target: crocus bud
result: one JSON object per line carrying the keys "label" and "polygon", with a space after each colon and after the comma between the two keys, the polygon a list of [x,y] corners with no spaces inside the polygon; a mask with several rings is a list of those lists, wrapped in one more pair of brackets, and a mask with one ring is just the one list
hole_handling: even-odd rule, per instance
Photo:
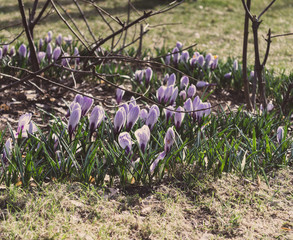
{"label": "crocus bud", "polygon": [[72,41],[73,40],[71,35],[66,36],[68,37],[64,37],[64,40],[67,45],[71,45]]}
{"label": "crocus bud", "polygon": [[145,125],[141,128],[136,130],[135,132],[135,136],[138,142],[140,148],[143,153],[144,153],[147,147],[147,145],[150,139],[150,130],[148,126],[146,125]]}
{"label": "crocus bud", "polygon": [[53,60],[56,61],[58,61],[56,60],[60,57],[61,53],[61,48],[60,47],[56,47],[53,52]]}
{"label": "crocus bud", "polygon": [[174,64],[178,64],[180,57],[179,49],[176,47],[175,47],[172,52],[173,60]]}
{"label": "crocus bud", "polygon": [[135,73],[135,80],[141,83],[143,79],[144,75],[144,71],[142,70],[136,70]]}
{"label": "crocus bud", "polygon": [[31,134],[35,133],[37,130],[37,126],[35,125],[36,124],[31,121],[29,124],[28,129],[28,133]]}
{"label": "crocus bud", "polygon": [[129,111],[129,107],[127,103],[122,104],[120,107],[123,107],[125,111],[126,115],[127,115]]}
{"label": "crocus bud", "polygon": [[31,120],[32,114],[30,113],[24,113],[26,114],[21,115],[18,122],[17,134],[15,135],[17,135],[22,131],[23,134],[26,134],[26,130],[28,129],[29,124]]}
{"label": "crocus bud", "polygon": [[195,58],[191,58],[189,62],[192,68],[193,67],[194,67],[197,62],[197,59]]}
{"label": "crocus bud", "polygon": [[169,74],[167,74],[169,73],[165,74],[163,81],[164,86],[165,85],[169,79]]}
{"label": "crocus bud", "polygon": [[167,88],[164,86],[159,86],[161,87],[157,90],[156,95],[157,98],[159,103],[161,103],[164,98],[164,95]]}
{"label": "crocus bud", "polygon": [[203,67],[204,63],[204,59],[203,55],[199,55],[201,56],[198,56],[197,60],[197,64],[201,67]]}
{"label": "crocus bud", "polygon": [[169,102],[170,102],[170,105],[173,105],[176,101],[178,94],[178,87],[177,87],[174,89]]}
{"label": "crocus bud", "polygon": [[175,85],[176,79],[176,75],[173,73],[172,73],[169,78],[167,84],[167,86]]}
{"label": "crocus bud", "polygon": [[7,164],[9,156],[10,156],[12,149],[12,139],[10,138],[8,139],[7,140],[4,146],[3,153],[3,160],[4,164]]}
{"label": "crocus bud", "polygon": [[[117,104],[121,104],[120,103],[122,100],[123,96],[125,93],[125,91],[123,89],[119,88],[117,88],[116,93],[116,100]],[[118,86],[123,88],[123,86],[122,85]]]}
{"label": "crocus bud", "polygon": [[160,153],[159,153],[157,157],[151,165],[150,168],[150,172],[153,173],[159,162],[164,159],[166,155],[165,151],[164,151]]}
{"label": "crocus bud", "polygon": [[184,89],[184,91],[187,87],[189,83],[189,78],[187,76],[183,76],[180,81],[180,89]]}
{"label": "crocus bud", "polygon": [[182,49],[183,45],[180,41],[177,41],[176,46],[178,49]]}
{"label": "crocus bud", "polygon": [[165,64],[168,65],[170,64],[171,56],[170,52],[168,52],[168,54],[166,56],[165,60]]}
{"label": "crocus bud", "polygon": [[[49,60],[50,61],[52,55],[52,51],[53,52],[51,43],[49,43],[47,44],[46,53],[47,57]],[[58,55],[57,59],[59,57]]]}
{"label": "crocus bud", "polygon": [[90,131],[91,133],[94,132],[101,123],[103,121],[105,114],[104,109],[100,106],[95,106],[92,111],[90,117],[89,121]]}
{"label": "crocus bud", "polygon": [[153,109],[155,109],[157,113],[158,118],[160,115],[160,110],[158,106],[154,104],[154,105],[151,106],[150,110]]}
{"label": "crocus bud", "polygon": [[68,53],[64,53],[63,57],[62,55],[63,58],[61,60],[61,65],[65,67],[69,67],[70,65],[69,66],[70,58],[66,58],[70,56],[69,55]]}
{"label": "crocus bud", "polygon": [[213,56],[211,53],[208,53],[205,58],[205,63],[206,67],[209,67],[211,63]]}
{"label": "crocus bud", "polygon": [[124,126],[125,125],[126,117],[126,113],[124,109],[125,108],[119,108],[114,118],[114,129],[116,133],[119,133]]}
{"label": "crocus bud", "polygon": [[56,134],[54,132],[52,135],[52,140],[54,140],[54,151],[56,152],[58,147],[59,141],[59,140]]}
{"label": "crocus bud", "polygon": [[206,103],[202,102],[198,104],[197,108],[198,112],[197,110],[196,114],[198,122],[200,122],[203,117],[209,115],[211,111],[211,107],[210,103]]}
{"label": "crocus bud", "polygon": [[52,31],[49,31],[47,34],[46,38],[45,36],[45,41],[46,43],[50,43],[52,39],[53,34]]}
{"label": "crocus bud", "polygon": [[123,132],[119,134],[118,138],[118,142],[122,149],[125,149],[126,154],[130,153],[131,152],[132,144],[131,137],[129,133],[127,132]]}
{"label": "crocus bud", "polygon": [[152,78],[153,72],[151,68],[149,66],[145,71],[145,80],[147,85],[148,85]]}
{"label": "crocus bud", "polygon": [[183,50],[180,60],[182,62],[187,63],[190,57],[189,54],[189,52],[185,50],[184,52]]}
{"label": "crocus bud", "polygon": [[80,104],[81,107],[83,103],[83,96],[79,94],[77,94],[74,99],[74,103],[75,102]]}
{"label": "crocus bud", "polygon": [[62,42],[62,34],[59,34],[56,38],[56,44],[60,46],[61,46]]}
{"label": "crocus bud", "polygon": [[42,48],[43,46],[43,41],[42,37],[39,41],[39,52]]}
{"label": "crocus bud", "polygon": [[84,96],[82,101],[81,108],[81,117],[85,116],[91,107],[93,103],[93,99],[88,97]]}
{"label": "crocus bud", "polygon": [[[199,96],[196,96],[194,99],[192,105],[193,103],[193,110],[197,110],[198,106],[201,102],[201,98],[200,100]],[[197,114],[196,116],[196,112],[193,112],[193,118],[195,121]]]}
{"label": "crocus bud", "polygon": [[189,112],[190,112],[189,115],[192,115],[193,113],[192,114],[193,108],[192,100],[189,98],[185,101],[184,105],[184,109]]}
{"label": "crocus bud", "polygon": [[5,44],[7,45],[3,45],[3,56],[5,56],[7,54],[9,49],[9,45]]}
{"label": "crocus bud", "polygon": [[13,57],[13,55],[14,57],[16,53],[14,45],[13,47],[11,47],[9,54],[9,56]]}
{"label": "crocus bud", "polygon": [[146,109],[142,109],[140,112],[139,117],[141,119],[145,122],[148,116],[148,111]]}
{"label": "crocus bud", "polygon": [[165,116],[166,122],[170,122],[169,121],[173,115],[174,113],[174,107],[172,106],[168,106],[168,107],[164,109]]}
{"label": "crocus bud", "polygon": [[174,90],[174,86],[172,85],[171,85],[167,87],[164,94],[164,102],[167,103],[172,95]]}
{"label": "crocus bud", "polygon": [[18,52],[20,56],[20,57],[25,58],[26,58],[27,50],[27,48],[25,44],[21,44],[18,50]]}
{"label": "crocus bud", "polygon": [[236,60],[234,60],[233,65],[233,69],[234,71],[238,71],[238,61]]}
{"label": "crocus bud", "polygon": [[175,110],[179,112],[175,112],[174,117],[174,121],[176,129],[179,129],[181,125],[185,115],[185,113],[181,111],[184,111],[184,108],[180,106]]}
{"label": "crocus bud", "polygon": [[195,96],[196,92],[196,88],[194,84],[191,84],[188,89],[187,94],[188,98],[193,98]]}
{"label": "crocus bud", "polygon": [[38,61],[40,63],[43,61],[46,55],[46,53],[42,51],[37,53]]}
{"label": "crocus bud", "polygon": [[225,79],[231,79],[232,77],[232,72],[228,72],[230,73],[226,73],[224,76]]}
{"label": "crocus bud", "polygon": [[284,137],[284,131],[283,127],[279,126],[277,130],[277,141],[280,145]]}
{"label": "crocus bud", "polygon": [[140,111],[140,109],[138,105],[134,105],[128,113],[127,116],[126,130],[129,131],[130,131],[135,124],[138,119]]}
{"label": "crocus bud", "polygon": [[184,101],[185,100],[187,95],[185,90],[182,90],[179,94],[179,95],[183,100]]}
{"label": "crocus bud", "polygon": [[208,84],[210,83],[203,81],[198,81],[196,85],[197,88],[202,88],[210,85]]}
{"label": "crocus bud", "polygon": [[69,119],[68,128],[68,132],[70,137],[70,139],[77,126],[80,120],[81,116],[81,108],[79,104],[77,103],[75,103],[73,107],[73,111],[72,111]]}
{"label": "crocus bud", "polygon": [[166,154],[170,151],[173,144],[174,144],[175,138],[175,134],[173,128],[174,127],[169,127],[166,133],[164,140],[164,151]]}
{"label": "crocus bud", "polygon": [[[79,51],[77,47],[75,47],[74,50],[73,56],[75,57],[79,57],[80,56]],[[75,58],[75,63],[78,64],[79,64],[80,60],[80,58]]]}
{"label": "crocus bud", "polygon": [[269,112],[273,110],[274,108],[274,106],[271,100],[267,105],[267,112]]}
{"label": "crocus bud", "polygon": [[158,115],[156,109],[152,108],[153,109],[150,109],[148,116],[146,120],[146,124],[150,129],[151,130],[152,130],[154,126],[158,119]]}

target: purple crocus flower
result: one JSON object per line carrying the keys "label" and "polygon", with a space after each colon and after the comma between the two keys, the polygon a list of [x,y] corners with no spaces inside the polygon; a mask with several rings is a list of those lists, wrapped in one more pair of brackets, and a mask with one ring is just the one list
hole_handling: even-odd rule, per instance
{"label": "purple crocus flower", "polygon": [[[193,105],[193,109],[194,111],[198,109],[199,104],[202,102],[200,98],[198,97],[200,96],[196,96],[193,101],[192,103]],[[195,121],[197,114],[196,112],[193,112],[193,118]]]}
{"label": "purple crocus flower", "polygon": [[178,87],[177,87],[174,89],[169,102],[170,102],[170,105],[173,105],[175,102],[177,98],[178,94]]}
{"label": "purple crocus flower", "polygon": [[187,87],[189,83],[189,78],[187,76],[183,76],[180,80],[180,89],[184,89],[184,91]]}
{"label": "purple crocus flower", "polygon": [[101,123],[103,121],[105,114],[104,109],[100,106],[95,106],[92,111],[90,117],[89,121],[90,131],[91,133],[94,132]]}
{"label": "purple crocus flower", "polygon": [[179,112],[175,112],[174,117],[174,121],[176,129],[179,129],[181,125],[185,115],[185,113],[181,111],[184,111],[184,108],[180,106],[175,110]]}
{"label": "purple crocus flower", "polygon": [[[80,56],[79,51],[77,47],[75,47],[74,50],[73,56],[75,57],[79,57]],[[80,58],[75,58],[75,63],[78,65],[80,61]]]}
{"label": "purple crocus flower", "polygon": [[159,162],[164,159],[166,155],[165,151],[164,151],[160,153],[159,153],[157,157],[151,165],[150,168],[150,172],[153,173]]}
{"label": "purple crocus flower", "polygon": [[190,112],[189,115],[190,115],[194,114],[192,113],[193,109],[193,104],[191,99],[189,98],[185,101],[184,106],[184,108],[185,110]]}
{"label": "purple crocus flower", "polygon": [[180,41],[177,41],[176,46],[178,49],[182,49],[183,45]]}
{"label": "purple crocus flower", "polygon": [[83,103],[83,96],[79,94],[77,94],[74,99],[74,103],[75,102],[80,104],[81,107]]}
{"label": "purple crocus flower", "polygon": [[155,108],[151,108],[149,112],[148,116],[146,120],[146,124],[150,129],[151,130],[152,130],[154,126],[158,119],[158,117],[157,110]]}
{"label": "purple crocus flower", "polygon": [[284,131],[283,127],[279,126],[277,130],[277,141],[280,145],[284,137]]}
{"label": "purple crocus flower", "polygon": [[165,85],[169,79],[169,74],[167,74],[169,73],[165,74],[163,81],[163,85]]}
{"label": "purple crocus flower", "polygon": [[136,70],[135,73],[135,80],[141,83],[143,79],[144,75],[144,71],[142,70]]}
{"label": "purple crocus flower", "polygon": [[56,47],[53,52],[53,60],[56,61],[58,61],[56,60],[60,57],[61,53],[61,48],[60,47]]}
{"label": "purple crocus flower", "polygon": [[74,103],[74,106],[71,108],[73,109],[70,115],[68,126],[68,132],[71,140],[72,135],[76,128],[80,120],[81,116],[81,108],[79,104],[78,103]]}
{"label": "purple crocus flower", "polygon": [[274,108],[274,106],[271,100],[267,105],[267,111],[269,112],[273,110]]}
{"label": "purple crocus flower", "polygon": [[126,120],[126,113],[124,109],[125,108],[119,108],[114,118],[114,129],[116,133],[119,133],[121,131],[125,124]]}
{"label": "purple crocus flower", "polygon": [[119,134],[118,138],[118,142],[122,149],[125,149],[126,154],[129,154],[131,152],[132,144],[131,137],[129,133],[127,132],[123,132]]}
{"label": "purple crocus flower", "polygon": [[149,66],[145,71],[145,80],[147,85],[148,85],[152,78],[153,72],[151,68]]}
{"label": "purple crocus flower", "polygon": [[204,59],[203,55],[199,55],[197,59],[197,64],[201,67],[205,66],[204,65]]}
{"label": "purple crocus flower", "polygon": [[180,57],[179,49],[176,47],[175,47],[172,52],[173,60],[174,64],[178,64]]}
{"label": "purple crocus flower", "polygon": [[147,147],[147,145],[150,139],[150,130],[148,126],[146,125],[145,125],[141,128],[136,130],[135,132],[135,136],[138,142],[140,148],[143,153],[144,153]]}
{"label": "purple crocus flower", "polygon": [[23,58],[26,58],[27,52],[27,48],[25,44],[21,44],[18,50],[19,55]]}
{"label": "purple crocus flower", "polygon": [[126,115],[127,115],[129,111],[129,107],[127,103],[123,103],[125,104],[120,105],[120,107],[123,107],[125,111]]}
{"label": "purple crocus flower", "polygon": [[206,67],[209,67],[211,63],[213,56],[211,53],[208,53],[205,58],[205,61]]}
{"label": "purple crocus flower", "polygon": [[202,88],[210,85],[208,84],[210,83],[203,81],[198,81],[196,85],[197,88]]}
{"label": "purple crocus flower", "polygon": [[173,128],[174,127],[169,127],[166,133],[164,140],[164,151],[166,154],[170,151],[173,144],[174,144],[175,138],[175,134]]}
{"label": "purple crocus flower", "polygon": [[39,52],[43,46],[43,41],[42,37],[39,41]]}
{"label": "purple crocus flower", "polygon": [[66,44],[71,45],[71,44],[73,40],[71,35],[66,36],[68,37],[64,37],[64,42],[65,40]]}
{"label": "purple crocus flower", "polygon": [[[47,44],[46,53],[47,57],[50,62],[51,57],[53,52],[51,43],[49,43]],[[59,57],[58,55],[57,59]]]}
{"label": "purple crocus flower", "polygon": [[219,56],[215,55],[213,60],[212,61],[211,65],[210,66],[211,70],[215,70],[217,68],[218,64],[218,57]]}
{"label": "purple crocus flower", "polygon": [[160,115],[160,110],[158,106],[154,104],[154,105],[151,106],[150,110],[153,109],[155,109],[157,113],[158,118]]}
{"label": "purple crocus flower", "polygon": [[157,90],[156,95],[157,98],[159,103],[161,103],[164,98],[164,95],[167,88],[164,86],[159,86],[161,87]]}
{"label": "purple crocus flower", "polygon": [[148,111],[146,109],[142,109],[140,112],[139,117],[141,119],[145,122],[148,116]]}
{"label": "purple crocus flower", "polygon": [[3,45],[3,56],[4,56],[8,53],[9,47],[9,45],[7,44],[5,45]]}
{"label": "purple crocus flower", "polygon": [[234,72],[238,71],[238,61],[236,60],[234,60],[233,65],[233,71],[236,71]]}
{"label": "purple crocus flower", "polygon": [[172,73],[169,78],[167,84],[167,86],[175,85],[176,79],[176,75],[173,73]]}
{"label": "purple crocus flower", "polygon": [[52,39],[53,35],[52,31],[49,31],[47,34],[46,38],[45,36],[45,41],[46,43],[50,43]]}
{"label": "purple crocus flower", "polygon": [[228,72],[230,73],[226,73],[224,76],[225,79],[231,79],[232,77],[232,72]]}
{"label": "purple crocus flower", "polygon": [[169,51],[167,55],[166,54],[165,63],[166,65],[170,65],[171,55]]}
{"label": "purple crocus flower", "polygon": [[196,92],[196,88],[194,84],[191,84],[188,89],[187,94],[188,98],[193,98],[195,96]]}
{"label": "purple crocus flower", "polygon": [[62,34],[59,34],[56,38],[56,44],[60,46],[61,46],[62,42]]}
{"label": "purple crocus flower", "polygon": [[139,117],[140,109],[138,105],[134,105],[128,113],[127,115],[126,130],[129,131],[130,131],[135,124]]}
{"label": "purple crocus flower", "polygon": [[183,91],[180,91],[179,96],[184,100],[185,100],[187,95],[185,90],[181,90]]}
{"label": "purple crocus flower", "polygon": [[123,96],[125,93],[126,92],[122,89],[120,89],[123,88],[123,87],[124,86],[120,85],[121,88],[119,88],[117,88],[116,93],[116,100],[117,104],[121,104],[120,103],[122,100]]}
{"label": "purple crocus flower", "polygon": [[254,75],[254,71],[251,71],[250,74],[249,79],[253,79],[255,74]]}
{"label": "purple crocus flower", "polygon": [[180,60],[182,62],[187,63],[190,57],[189,54],[189,52],[185,50],[184,52],[183,50]]}
{"label": "purple crocus flower", "polygon": [[168,106],[168,107],[164,109],[165,116],[166,122],[169,122],[169,119],[171,119],[172,115],[173,117],[174,111],[173,112],[174,108],[173,106]]}
{"label": "purple crocus flower", "polygon": [[194,56],[193,58],[191,58],[189,62],[191,67],[194,67],[197,62],[197,60]]}
{"label": "purple crocus flower", "polygon": [[13,47],[15,46],[11,47],[9,54],[9,56],[13,57],[14,56],[16,55],[15,47]]}
{"label": "purple crocus flower", "polygon": [[81,109],[81,117],[85,116],[91,107],[93,103],[93,99],[88,97],[84,96],[82,100]]}
{"label": "purple crocus flower", "polygon": [[40,63],[43,61],[46,55],[46,53],[42,51],[37,53],[38,61]]}
{"label": "purple crocus flower", "polygon": [[198,110],[200,110],[196,112],[196,114],[198,122],[200,122],[203,117],[209,115],[211,111],[211,105],[210,103],[206,103],[202,102],[198,104],[197,109]]}
{"label": "purple crocus flower", "polygon": [[4,146],[3,153],[3,160],[4,164],[7,164],[9,156],[10,156],[12,149],[12,139],[10,138],[8,139],[7,140]]}
{"label": "purple crocus flower", "polygon": [[171,85],[167,87],[164,94],[164,102],[167,103],[172,95],[174,90],[174,85]]}
{"label": "purple crocus flower", "polygon": [[63,57],[62,55],[63,58],[61,60],[61,65],[65,67],[69,67],[70,58],[66,58],[70,56],[69,55],[68,53],[64,53]]}
{"label": "purple crocus flower", "polygon": [[29,126],[29,124],[31,120],[32,114],[30,113],[26,113],[22,115],[21,115],[18,122],[18,126],[16,136],[19,135],[19,134],[21,131],[23,136],[23,134],[27,134],[26,132]]}

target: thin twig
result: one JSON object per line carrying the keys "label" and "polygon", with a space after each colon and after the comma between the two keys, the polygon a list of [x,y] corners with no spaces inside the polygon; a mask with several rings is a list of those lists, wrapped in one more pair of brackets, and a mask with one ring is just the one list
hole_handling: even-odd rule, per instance
{"label": "thin twig", "polygon": [[245,0],[242,0],[242,3],[244,8],[246,12],[246,13],[250,19],[252,21],[253,21],[253,17],[251,13],[250,14],[250,9],[248,9],[248,7],[245,2]]}
{"label": "thin twig", "polygon": [[258,19],[260,19],[263,14],[271,7],[276,0],[273,0],[263,11],[259,14]]}
{"label": "thin twig", "polygon": [[271,40],[273,38],[280,37],[293,35],[293,33],[288,33],[284,34],[280,34],[271,36]]}
{"label": "thin twig", "polygon": [[19,38],[25,31],[26,30],[22,30],[13,40],[7,43],[0,43],[0,46],[7,45],[11,44]]}
{"label": "thin twig", "polygon": [[264,68],[264,66],[265,66],[269,55],[270,47],[272,41],[271,40],[271,29],[269,29],[268,34],[268,39],[266,40],[267,42],[267,47],[264,59],[262,64],[262,68]]}

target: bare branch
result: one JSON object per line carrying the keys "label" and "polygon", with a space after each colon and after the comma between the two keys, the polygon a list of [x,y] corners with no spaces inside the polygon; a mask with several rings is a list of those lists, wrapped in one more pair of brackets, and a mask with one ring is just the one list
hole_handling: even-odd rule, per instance
{"label": "bare branch", "polygon": [[271,7],[276,0],[273,0],[263,11],[259,14],[258,19],[260,19],[263,14]]}
{"label": "bare branch", "polygon": [[0,43],[0,46],[7,45],[11,44],[15,41],[23,34],[25,30],[23,30],[14,38],[12,38],[14,39],[7,43]]}
{"label": "bare branch", "polygon": [[253,17],[252,14],[251,14],[249,9],[245,2],[245,0],[242,0],[242,3],[246,13],[250,19],[252,21],[253,21]]}
{"label": "bare branch", "polygon": [[262,65],[262,67],[263,69],[267,61],[269,54],[270,49],[270,45],[272,41],[271,40],[271,29],[269,29],[268,34],[268,39],[266,40],[267,42],[267,47],[264,59]]}
{"label": "bare branch", "polygon": [[271,38],[281,37],[285,36],[289,36],[293,35],[293,33],[287,33],[285,34],[280,34],[271,36]]}

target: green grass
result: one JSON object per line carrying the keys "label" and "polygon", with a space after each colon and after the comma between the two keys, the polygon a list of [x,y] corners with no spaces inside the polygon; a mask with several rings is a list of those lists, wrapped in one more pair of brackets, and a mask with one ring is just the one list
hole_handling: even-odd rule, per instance
{"label": "green grass", "polygon": [[[227,0],[219,1],[215,0],[213,1],[200,0],[196,1],[186,1],[180,6],[162,15],[155,16],[146,21],[150,24],[150,31],[144,39],[144,47],[149,48],[166,46],[171,48],[179,40],[187,46],[197,42],[200,50],[219,55],[220,59],[225,59],[229,56],[240,59],[242,52],[242,37],[244,17],[244,12],[240,1],[231,1]],[[262,55],[265,50],[265,42],[261,36],[265,36],[270,26],[273,34],[293,32],[291,13],[293,9],[293,3],[289,0],[281,0],[276,2],[273,6],[263,17],[263,22],[260,28],[261,49]],[[292,70],[293,36],[274,39],[271,48],[271,53],[268,62],[269,68],[285,69],[287,73]],[[64,24],[55,13],[54,13],[35,28],[35,38],[44,37],[48,30],[54,30],[55,36],[59,33],[66,35],[69,31]],[[20,21],[18,10],[17,2],[0,0],[0,28],[10,25]],[[110,33],[109,29],[90,5],[80,1],[82,7],[96,36],[101,37],[105,37]],[[127,1],[99,1],[96,3],[112,14],[119,17],[122,21],[126,21],[127,17]],[[74,18],[81,30],[89,37],[86,27],[75,6],[71,1],[60,1],[62,4]],[[133,1],[134,5],[141,14],[143,10],[158,10],[169,1]],[[0,37],[1,41],[7,41],[13,36],[20,32],[20,28],[4,30],[0,32]],[[260,12],[269,1],[261,0],[252,3],[252,13],[259,14]],[[250,45],[248,58],[253,65],[253,56],[252,45]],[[129,31],[129,37],[136,31],[136,35],[139,31],[139,26]],[[166,23],[181,23],[178,25],[169,25],[155,26]],[[132,21],[139,14],[133,11],[131,17]],[[112,22],[111,23],[114,29],[118,29],[118,25]],[[250,35],[250,43],[252,43],[252,35]],[[26,7],[30,6],[26,1]]]}

